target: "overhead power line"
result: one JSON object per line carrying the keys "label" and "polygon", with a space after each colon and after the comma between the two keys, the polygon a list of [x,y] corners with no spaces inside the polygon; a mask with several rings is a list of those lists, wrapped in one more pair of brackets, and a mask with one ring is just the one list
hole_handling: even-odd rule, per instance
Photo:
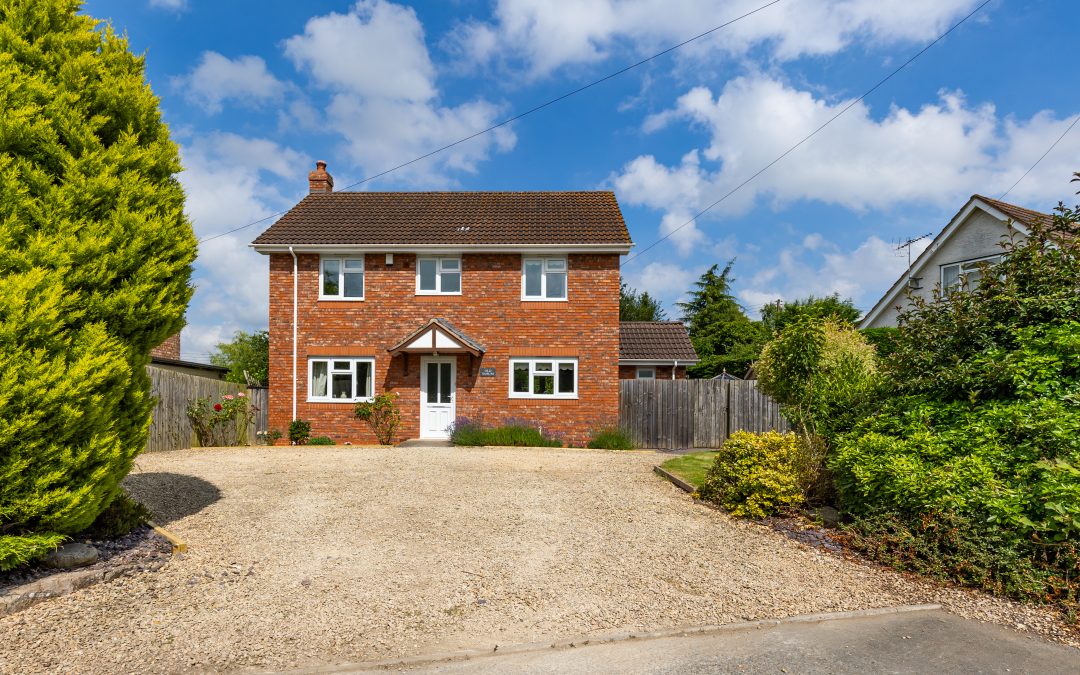
{"label": "overhead power line", "polygon": [[1031,171],[1035,169],[1038,165],[1064,138],[1080,120],[1080,114],[1074,118],[1072,122],[1064,131],[1050,146],[1028,170],[1002,194],[997,199],[1004,199]]}
{"label": "overhead power line", "polygon": [[[772,0],[710,29],[589,83],[548,100],[481,130],[390,168],[345,186],[342,190],[347,190],[377,179],[498,129],[635,69],[645,64],[751,16],[783,1],[784,0]],[[201,238],[199,244],[236,232],[282,215],[287,211],[281,211],[224,232]]]}
{"label": "overhead power line", "polygon": [[781,161],[887,82],[985,7],[992,0],[986,0],[957,22],[858,97],[854,99],[829,119],[771,161],[718,199],[707,206],[683,223],[655,241],[645,248],[628,257],[623,263],[624,265],[638,258],[679,231],[695,222],[703,215],[713,209]]}

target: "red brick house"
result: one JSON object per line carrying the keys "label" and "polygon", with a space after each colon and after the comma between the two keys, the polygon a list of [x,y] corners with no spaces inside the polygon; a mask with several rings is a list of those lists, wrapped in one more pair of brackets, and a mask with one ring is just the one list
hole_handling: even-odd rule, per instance
{"label": "red brick house", "polygon": [[687,379],[687,366],[696,364],[699,359],[685,325],[677,321],[625,321],[620,323],[619,379]]}
{"label": "red brick house", "polygon": [[521,418],[576,445],[587,440],[591,428],[618,418],[619,260],[633,245],[612,192],[332,192],[333,180],[321,161],[309,177],[310,194],[254,241],[254,249],[269,256],[270,428],[285,430],[293,418],[310,421],[313,434],[327,435],[338,442],[373,443],[373,433],[352,413],[356,402],[383,392],[396,392],[402,416],[399,438],[442,438],[456,417],[480,418],[488,425]]}

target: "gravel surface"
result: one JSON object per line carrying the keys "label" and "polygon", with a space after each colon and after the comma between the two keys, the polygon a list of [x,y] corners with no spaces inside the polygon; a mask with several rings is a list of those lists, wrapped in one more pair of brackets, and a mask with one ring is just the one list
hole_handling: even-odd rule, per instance
{"label": "gravel surface", "polygon": [[158,521],[187,541],[190,549],[155,573],[124,578],[52,600],[0,620],[0,672],[159,672],[295,668],[570,637],[616,629],[642,630],[729,622],[937,600],[961,614],[1053,632],[1048,614],[975,594],[939,588],[797,543],[767,527],[735,520],[698,504],[651,472],[658,454],[551,449],[502,449],[310,447],[201,450],[143,455],[127,483],[130,493],[153,509]]}

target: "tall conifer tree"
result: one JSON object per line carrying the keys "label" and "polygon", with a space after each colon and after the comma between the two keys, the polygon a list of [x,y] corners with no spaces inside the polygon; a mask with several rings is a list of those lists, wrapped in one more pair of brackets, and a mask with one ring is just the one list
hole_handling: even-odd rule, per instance
{"label": "tall conifer tree", "polygon": [[85,529],[119,492],[119,483],[146,442],[152,404],[146,367],[151,349],[181,329],[192,290],[189,283],[197,243],[183,211],[184,194],[175,176],[180,170],[179,155],[160,116],[158,101],[146,83],[143,58],[131,54],[126,40],[95,20],[79,14],[78,0],[0,0],[0,92],[4,113],[0,117],[0,569],[6,569],[43,554],[69,534]]}

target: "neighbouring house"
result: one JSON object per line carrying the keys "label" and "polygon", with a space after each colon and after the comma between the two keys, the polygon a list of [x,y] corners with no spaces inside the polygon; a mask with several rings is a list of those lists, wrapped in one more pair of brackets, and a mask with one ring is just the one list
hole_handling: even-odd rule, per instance
{"label": "neighbouring house", "polygon": [[184,360],[181,357],[181,350],[180,333],[178,332],[156,347],[151,350],[151,365],[161,369],[224,381],[229,370],[223,367]]}
{"label": "neighbouring house", "polygon": [[984,268],[983,263],[992,264],[1000,260],[1003,253],[1002,245],[1012,237],[1025,238],[1032,223],[1050,221],[1049,215],[980,195],[973,195],[964,206],[875,305],[859,322],[859,328],[896,327],[898,320],[898,313],[909,303],[908,296],[915,296],[931,300],[936,289],[946,294],[957,288],[971,288],[976,286]]}
{"label": "neighbouring house", "polygon": [[686,326],[679,321],[622,321],[620,325],[619,352],[619,379],[687,379],[687,366],[698,363],[698,356],[691,342]]}
{"label": "neighbouring house", "polygon": [[619,260],[633,245],[612,192],[336,192],[324,161],[309,176],[309,194],[251,244],[269,258],[270,428],[284,430],[294,418],[310,421],[313,434],[327,435],[339,442],[375,442],[369,428],[354,416],[355,403],[385,392],[395,393],[403,419],[398,438],[445,438],[455,418],[466,417],[494,425],[520,418],[577,445],[587,440],[589,430],[618,416]]}

